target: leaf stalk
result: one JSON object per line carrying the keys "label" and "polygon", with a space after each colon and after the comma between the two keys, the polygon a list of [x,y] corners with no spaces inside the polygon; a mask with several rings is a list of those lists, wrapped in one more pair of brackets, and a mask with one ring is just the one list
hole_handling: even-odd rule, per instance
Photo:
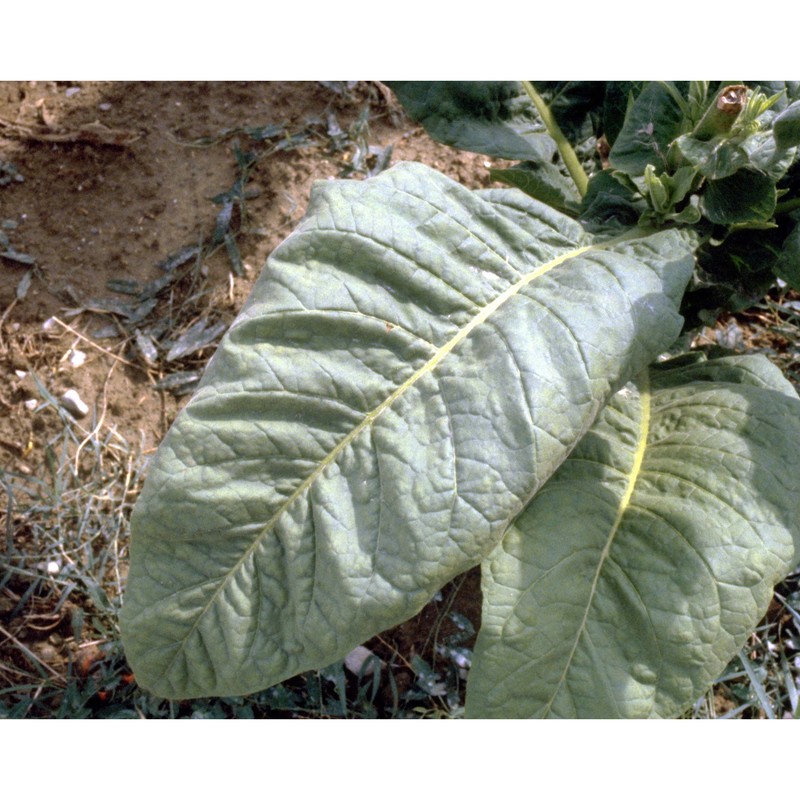
{"label": "leaf stalk", "polygon": [[539,113],[551,138],[555,141],[563,161],[581,196],[585,196],[588,186],[589,179],[571,145],[564,135],[547,105],[535,89],[530,81],[521,81],[522,85]]}
{"label": "leaf stalk", "polygon": [[777,215],[791,212],[800,208],[800,198],[792,198],[792,199],[777,203],[775,210],[775,214]]}

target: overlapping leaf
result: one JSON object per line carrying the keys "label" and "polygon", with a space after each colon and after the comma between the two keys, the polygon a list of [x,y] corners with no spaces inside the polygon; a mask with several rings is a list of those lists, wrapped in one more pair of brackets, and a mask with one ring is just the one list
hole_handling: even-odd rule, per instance
{"label": "overlapping leaf", "polygon": [[710,181],[701,199],[701,206],[704,215],[712,222],[725,225],[739,223],[765,223],[771,218],[775,211],[777,196],[775,184],[768,176],[750,169],[742,169],[728,177],[718,180]]}
{"label": "overlapping leaf", "polygon": [[652,82],[646,84],[627,111],[622,129],[615,140],[609,156],[612,167],[632,176],[643,175],[646,167],[650,164],[654,165],[659,171],[666,167],[669,148],[672,141],[682,133],[684,119],[682,111],[668,87],[663,82]]}
{"label": "overlapping leaf", "polygon": [[485,558],[502,536],[511,520],[557,468],[614,391],[671,344],[681,328],[676,309],[693,265],[685,236],[674,231],[602,243],[594,241],[574,222],[512,189],[474,193],[420,165],[402,164],[366,182],[320,182],[313,192],[308,216],[299,229],[273,254],[244,309],[216,353],[195,396],[175,423],[159,450],[132,518],[132,562],[121,620],[124,645],[138,681],[158,694],[173,697],[250,693],[307,669],[325,666],[374,634],[413,615],[447,580]]}
{"label": "overlapping leaf", "polygon": [[492,179],[518,188],[530,196],[547,204],[557,210],[574,215],[580,207],[581,198],[573,182],[566,178],[553,163],[545,162],[525,162],[508,168],[489,170]]}
{"label": "overlapping leaf", "polygon": [[532,103],[518,82],[408,81],[389,84],[412,119],[423,125],[432,138],[457,148],[485,154],[499,158],[549,163],[556,151],[555,142],[548,134]]}
{"label": "overlapping leaf", "polygon": [[679,713],[702,693],[738,651],[767,608],[773,587],[800,558],[800,400],[780,371],[761,356],[727,358],[706,362],[690,356],[657,366],[615,396],[558,472],[518,518],[492,556],[484,562],[484,610],[467,696],[467,712],[476,717],[670,717]]}

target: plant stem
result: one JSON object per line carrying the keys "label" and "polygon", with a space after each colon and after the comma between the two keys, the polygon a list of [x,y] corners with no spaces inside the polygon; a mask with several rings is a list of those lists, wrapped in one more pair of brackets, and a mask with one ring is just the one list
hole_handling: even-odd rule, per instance
{"label": "plant stem", "polygon": [[522,85],[535,106],[545,125],[550,136],[554,139],[564,163],[582,198],[585,195],[588,187],[588,177],[581,165],[573,148],[560,129],[549,108],[535,89],[530,81],[521,81]]}
{"label": "plant stem", "polygon": [[800,198],[794,198],[777,204],[775,210],[775,214],[787,213],[794,210],[800,208]]}

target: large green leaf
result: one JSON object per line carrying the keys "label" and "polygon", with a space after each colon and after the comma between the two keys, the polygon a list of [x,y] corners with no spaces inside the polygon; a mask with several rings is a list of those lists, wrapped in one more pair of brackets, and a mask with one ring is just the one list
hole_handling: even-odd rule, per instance
{"label": "large green leaf", "polygon": [[126,652],[140,684],[163,696],[242,695],[337,660],[368,637],[415,614],[443,584],[490,553],[511,521],[567,455],[612,393],[676,339],[682,323],[676,309],[693,267],[690,245],[677,230],[599,244],[586,235],[578,224],[513,189],[472,192],[420,164],[402,164],[366,182],[318,182],[305,221],[270,258],[251,296],[209,365],[200,386],[159,449],[133,514],[131,564],[121,621]]}
{"label": "large green leaf", "polygon": [[777,195],[774,181],[767,175],[750,169],[742,169],[729,176],[718,180],[709,181],[701,199],[701,206],[704,216],[716,224],[732,225],[738,223],[763,223],[770,219],[776,209]]}
{"label": "large green leaf", "polygon": [[800,279],[792,265],[796,256],[800,255],[795,237],[789,235],[795,224],[789,216],[779,221],[778,227],[766,227],[760,230],[745,229],[733,231],[720,242],[711,240],[701,245],[696,252],[697,260],[696,279],[685,295],[681,308],[688,329],[708,321],[708,314],[716,314],[720,310],[736,311],[745,309],[760,301],[775,282],[776,275],[790,282],[793,274]]}
{"label": "large green leaf", "polygon": [[601,127],[609,145],[613,146],[624,125],[625,117],[634,97],[642,90],[643,81],[610,81],[605,83],[605,97],[604,101]]}
{"label": "large green leaf", "polygon": [[486,154],[498,158],[549,163],[556,151],[555,142],[548,134],[530,99],[519,82],[402,81],[388,83],[411,118],[421,124],[433,139],[460,149]]}
{"label": "large green leaf", "polygon": [[561,468],[516,521],[483,568],[484,601],[482,622],[468,687],[467,712],[474,717],[667,717],[676,715],[700,695],[736,653],[766,610],[774,584],[787,574],[800,555],[800,401],[788,381],[763,356],[733,357],[706,362],[687,356],[655,367],[615,396]]}
{"label": "large green leaf", "polygon": [[670,88],[664,82],[651,82],[644,87],[627,111],[622,129],[614,142],[609,157],[611,166],[631,176],[643,175],[646,167],[651,164],[660,172],[668,166],[668,153],[670,145],[683,131],[685,124],[683,113]]}

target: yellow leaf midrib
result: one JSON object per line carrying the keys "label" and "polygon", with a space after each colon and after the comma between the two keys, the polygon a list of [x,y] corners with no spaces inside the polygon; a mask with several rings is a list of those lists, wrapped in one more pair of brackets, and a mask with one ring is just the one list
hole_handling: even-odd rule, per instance
{"label": "yellow leaf midrib", "polygon": [[584,613],[562,673],[545,708],[542,716],[547,717],[558,694],[562,688],[582,638],[585,633],[592,606],[602,572],[607,560],[617,533],[629,507],[638,478],[641,472],[649,436],[651,421],[651,396],[649,378],[649,372],[646,367],[634,380],[639,392],[640,410],[640,425],[633,459],[625,490],[621,496],[614,521],[610,529],[593,577]]}
{"label": "yellow leaf midrib", "polygon": [[533,281],[557,267],[590,251],[599,252],[623,241],[638,238],[645,232],[634,230],[604,242],[587,245],[570,250],[532,270],[506,289],[488,304],[447,342],[422,366],[373,410],[341,440],[264,524],[263,529],[234,565],[229,570],[200,612],[182,640],[165,672],[169,672],[188,641],[224,589],[294,501],[304,493],[351,442],[424,375],[429,373],[480,325],[512,298],[516,296]]}

